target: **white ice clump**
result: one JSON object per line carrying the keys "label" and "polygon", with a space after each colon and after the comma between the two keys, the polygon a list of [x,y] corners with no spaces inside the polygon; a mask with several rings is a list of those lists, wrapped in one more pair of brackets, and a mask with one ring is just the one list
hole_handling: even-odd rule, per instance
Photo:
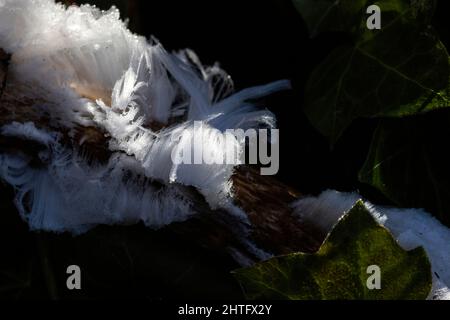
{"label": "white ice clump", "polygon": [[[450,229],[443,225],[428,213],[420,209],[402,209],[390,207],[375,206],[368,202],[364,202],[366,206],[377,221],[388,229],[397,240],[400,246],[406,250],[410,250],[420,246],[424,248],[432,265],[433,279],[433,288],[428,299],[450,299]],[[299,200],[293,204],[294,212],[302,221],[311,222],[320,227],[324,232],[328,233],[342,216],[351,209],[357,200],[362,199],[357,193],[347,193],[330,190],[326,190],[317,197],[309,197]]]}
{"label": "white ice clump", "polygon": [[[273,127],[276,120],[271,112],[259,109],[246,101],[289,87],[288,81],[281,81],[265,86],[247,89],[233,95],[233,84],[229,76],[217,66],[205,68],[193,52],[188,50],[173,54],[166,52],[156,40],[149,41],[131,33],[120,19],[118,9],[103,12],[89,5],[66,7],[51,0],[0,0],[0,47],[12,55],[8,73],[11,85],[30,101],[36,101],[31,112],[50,115],[50,126],[58,132],[61,128],[74,138],[78,126],[95,126],[109,135],[109,148],[113,156],[107,165],[83,165],[83,160],[76,150],[66,150],[54,133],[35,128],[31,123],[11,124],[2,129],[3,135],[30,140],[43,146],[49,157],[44,166],[34,167],[26,154],[1,154],[1,177],[17,189],[17,205],[32,228],[79,233],[96,224],[129,222],[143,220],[149,225],[156,227],[185,219],[192,214],[188,204],[175,193],[177,185],[193,186],[201,193],[212,208],[223,208],[245,219],[245,215],[233,205],[230,180],[235,164],[201,164],[189,165],[173,163],[171,156],[191,145],[193,154],[199,149],[217,159],[225,158],[227,149],[221,142],[226,136],[225,129],[246,129],[260,126]],[[134,171],[149,179],[163,184],[164,191],[156,190],[149,184],[144,186],[136,181],[128,181],[123,169],[132,162]],[[235,139],[229,147],[236,151],[236,160],[240,159],[245,141]],[[201,122],[201,141],[192,143],[194,135],[199,133],[196,125]]]}
{"label": "white ice clump", "polygon": [[[0,47],[12,55],[8,73],[8,82],[28,101],[35,101],[29,112],[51,115],[49,126],[43,129],[31,122],[7,124],[0,129],[0,134],[14,139],[21,139],[39,146],[39,166],[33,156],[19,150],[0,152],[0,177],[16,189],[16,207],[33,230],[66,231],[78,234],[98,224],[136,223],[141,220],[150,227],[156,228],[189,218],[195,211],[183,188],[193,186],[201,193],[212,208],[222,208],[244,219],[244,214],[233,205],[230,178],[235,166],[231,164],[207,164],[189,165],[172,163],[172,156],[191,144],[193,155],[199,148],[218,158],[225,157],[226,148],[217,141],[223,141],[226,129],[243,129],[275,126],[275,118],[269,111],[259,109],[247,101],[290,87],[286,80],[233,93],[233,83],[227,74],[217,66],[204,68],[192,51],[186,50],[175,54],[167,53],[156,40],[148,41],[131,33],[120,19],[116,9],[103,12],[89,5],[66,7],[51,0],[0,0]],[[432,264],[434,274],[432,298],[441,299],[449,298],[450,272],[450,231],[424,211],[380,208],[368,205],[375,218],[389,229],[405,249],[420,245],[425,248]],[[328,191],[319,196],[303,199],[293,205],[300,219],[310,220],[320,224],[325,232],[329,231],[340,217],[359,199],[358,195]],[[76,148],[63,146],[59,132],[68,132],[73,138],[79,126],[95,126],[107,134],[112,155],[106,164],[88,164]],[[232,146],[238,159],[245,142],[234,140]],[[201,122],[201,142],[191,143],[195,133],[199,133],[195,121]],[[265,257],[266,253],[253,248],[260,256]]]}
{"label": "white ice clump", "polygon": [[32,158],[24,155],[0,154],[0,174],[4,180],[17,188],[16,205],[23,219],[28,222],[32,230],[46,230],[59,232],[68,231],[79,234],[98,224],[128,224],[143,221],[148,227],[158,228],[175,221],[184,221],[193,211],[191,203],[176,185],[157,187],[137,176],[142,170],[140,166],[133,158],[118,154],[112,157],[106,166],[88,166],[82,158],[72,156],[72,153],[58,146],[56,134],[47,134],[35,128],[33,123],[21,125],[15,123],[3,129],[2,134],[7,135],[11,134],[21,127],[20,134],[14,135],[32,142],[41,143],[47,158],[53,159],[45,169],[31,166]]}
{"label": "white ice clump", "polygon": [[34,141],[40,144],[45,146],[49,146],[53,144],[57,141],[57,134],[50,134],[37,129],[34,123],[30,122],[23,124],[17,122],[13,122],[0,128],[0,134],[3,136],[15,137]]}

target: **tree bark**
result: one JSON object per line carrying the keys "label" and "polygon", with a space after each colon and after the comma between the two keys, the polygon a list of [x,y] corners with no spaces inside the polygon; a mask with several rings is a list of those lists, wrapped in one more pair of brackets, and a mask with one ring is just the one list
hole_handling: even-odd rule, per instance
{"label": "tree bark", "polygon": [[0,100],[3,93],[4,89],[6,85],[7,77],[7,73],[10,56],[0,48]]}

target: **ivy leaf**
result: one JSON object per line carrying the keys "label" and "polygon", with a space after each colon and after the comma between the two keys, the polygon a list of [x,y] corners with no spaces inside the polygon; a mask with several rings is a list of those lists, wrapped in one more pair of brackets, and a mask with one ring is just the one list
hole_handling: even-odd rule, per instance
{"label": "ivy leaf", "polygon": [[[431,289],[431,267],[424,250],[420,247],[410,251],[404,251],[397,243],[386,229],[375,221],[362,202],[358,201],[355,205],[339,222],[327,238],[317,253],[313,254],[296,253],[288,255],[276,257],[248,268],[244,268],[234,271],[234,275],[240,283],[247,298],[252,299],[325,299],[329,300],[340,299],[426,299]],[[381,289],[368,290],[367,279],[371,276],[367,272],[367,268],[372,265],[379,266],[381,273]]]}
{"label": "ivy leaf", "polygon": [[308,28],[310,35],[314,37],[323,32],[334,31],[344,31],[348,32],[360,24],[362,20],[362,15],[358,14],[365,10],[367,0],[343,0],[339,1],[333,0],[293,0],[294,5],[302,16]]}
{"label": "ivy leaf", "polygon": [[423,116],[400,119],[386,119],[381,121],[375,133],[369,154],[364,165],[359,174],[360,181],[372,185],[393,201],[402,206],[423,208],[432,213],[444,223],[450,226],[450,205],[448,198],[450,191],[450,173],[448,169],[450,158],[443,137],[450,136],[450,112],[446,109]]}
{"label": "ivy leaf", "polygon": [[325,32],[345,32],[357,36],[362,33],[367,35],[374,34],[371,32],[367,32],[366,21],[368,17],[367,12],[367,8],[374,4],[379,6],[383,13],[383,21],[390,23],[394,20],[399,19],[404,22],[411,18],[411,14],[415,19],[416,24],[427,25],[433,15],[436,4],[436,0],[421,0],[409,1],[387,0],[374,1],[372,0],[293,0],[293,3],[301,15],[307,26],[310,34],[313,37]]}
{"label": "ivy leaf", "polygon": [[[428,1],[387,0],[375,2],[382,9],[382,30],[368,30],[365,25],[366,11],[369,1],[354,1],[322,1],[333,5],[327,8],[330,13],[321,17],[308,12],[306,3],[312,2],[297,0],[303,5],[298,8],[305,10],[309,27],[314,25],[313,19],[323,19],[315,28],[322,30],[344,30],[354,35],[353,44],[335,49],[321,65],[313,72],[307,85],[305,96],[305,113],[316,128],[334,144],[353,120],[363,117],[404,117],[450,106],[450,61],[446,48],[440,41],[434,30],[428,25],[434,2]],[[330,14],[336,10],[340,14]]]}

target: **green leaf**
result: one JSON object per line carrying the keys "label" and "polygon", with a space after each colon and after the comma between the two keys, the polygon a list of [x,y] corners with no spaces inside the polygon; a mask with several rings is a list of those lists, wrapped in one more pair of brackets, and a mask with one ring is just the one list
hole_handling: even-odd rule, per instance
{"label": "green leaf", "polygon": [[[421,247],[407,252],[403,250],[384,227],[377,224],[362,202],[358,201],[354,207],[340,220],[317,253],[313,254],[296,253],[273,258],[249,268],[245,268],[234,271],[234,275],[240,283],[247,298],[253,299],[426,299],[431,289],[431,275],[430,264],[425,252]],[[368,277],[367,268],[372,265],[378,265],[381,271],[381,289],[369,290],[366,284]]]}
{"label": "green leaf", "polygon": [[302,16],[307,26],[311,36],[315,36],[322,32],[335,31],[349,31],[353,29],[361,23],[363,17],[361,13],[365,11],[367,0],[344,0],[340,1],[332,0],[292,0],[295,6]]}
{"label": "green leaf", "polygon": [[383,21],[385,25],[392,23],[395,20],[400,19],[404,23],[414,17],[416,24],[427,25],[434,12],[436,1],[432,0],[401,1],[397,0],[382,0],[378,1],[368,0],[292,0],[295,6],[301,15],[307,26],[311,36],[314,37],[321,33],[328,32],[345,32],[358,36],[362,34],[369,35],[374,33],[367,31],[366,24],[368,16],[366,11],[369,6],[374,4],[379,6],[383,14]]}
{"label": "green leaf", "polygon": [[[404,117],[450,106],[450,60],[446,49],[434,31],[428,24],[433,8],[433,2],[423,1],[391,0],[374,2],[382,9],[382,30],[368,30],[365,25],[367,17],[366,11],[369,1],[337,1],[322,1],[336,4],[329,8],[330,12],[338,10],[340,14],[338,18],[330,13],[321,19],[327,21],[326,25],[335,26],[318,29],[347,31],[354,35],[353,45],[336,48],[321,65],[313,72],[307,85],[305,96],[305,112],[314,126],[334,144],[354,119],[365,117]],[[319,17],[313,14],[306,14],[309,27],[313,25],[313,20]],[[307,10],[309,1],[298,1],[300,10]],[[358,16],[356,20],[350,17]]]}
{"label": "green leaf", "polygon": [[377,188],[387,197],[401,206],[412,207],[421,207],[434,214],[445,224],[450,225],[450,205],[448,198],[450,191],[450,173],[448,169],[450,158],[445,140],[450,134],[450,112],[446,109],[423,116],[400,119],[388,119],[382,120],[375,133],[369,154],[364,165],[359,174],[360,181],[367,183]]}

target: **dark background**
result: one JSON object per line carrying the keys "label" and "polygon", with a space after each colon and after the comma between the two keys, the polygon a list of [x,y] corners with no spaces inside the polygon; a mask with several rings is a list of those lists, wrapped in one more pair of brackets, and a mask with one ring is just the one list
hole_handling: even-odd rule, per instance
{"label": "dark background", "polygon": [[317,193],[326,188],[353,190],[358,186],[354,170],[362,165],[367,150],[358,149],[358,154],[354,154],[352,144],[361,144],[368,147],[371,135],[354,137],[356,141],[352,140],[343,145],[338,145],[332,153],[328,142],[314,130],[302,112],[303,89],[311,72],[330,52],[334,47],[346,41],[345,36],[339,37],[334,34],[326,35],[314,40],[310,39],[303,21],[290,0],[205,1],[96,1],[101,8],[107,8],[113,3],[130,18],[129,25],[133,31],[148,36],[154,36],[169,50],[189,48],[194,50],[204,64],[209,65],[217,62],[231,75],[237,90],[282,79],[291,79],[294,87],[293,91],[280,93],[267,98],[262,103],[277,115],[281,139],[280,169],[278,178],[306,193]]}
{"label": "dark background", "polygon": [[[193,49],[204,64],[209,65],[217,62],[232,76],[237,90],[251,86],[263,84],[282,79],[290,79],[294,90],[273,95],[262,103],[277,115],[281,138],[280,170],[278,178],[304,192],[316,194],[328,188],[332,188],[344,191],[358,191],[379,203],[387,201],[376,191],[358,182],[357,173],[364,162],[376,123],[370,120],[360,120],[355,122],[332,150],[328,141],[313,128],[302,112],[304,88],[311,73],[333,48],[350,40],[343,34],[325,34],[313,39],[309,37],[305,24],[290,0],[245,0],[213,1],[182,1],[172,0],[156,1],[135,0],[131,1],[115,0],[96,0],[96,4],[105,10],[113,4],[120,9],[124,18],[129,18],[129,28],[135,32],[149,37],[154,36],[169,50],[177,50],[185,48]],[[450,32],[447,21],[450,15],[445,1],[439,0],[434,23],[445,45],[449,48],[450,40]]]}
{"label": "dark background", "polygon": [[[303,22],[290,0],[255,0],[193,1],[156,0],[112,1],[89,1],[107,10],[114,3],[129,20],[129,27],[137,33],[156,37],[169,50],[191,48],[197,53],[204,64],[212,64],[217,61],[232,77],[237,89],[263,84],[280,79],[292,79],[293,91],[275,94],[262,102],[277,115],[281,138],[280,172],[277,178],[307,194],[316,194],[328,188],[346,191],[359,191],[375,203],[388,203],[379,193],[357,181],[357,172],[364,162],[376,123],[374,120],[358,120],[350,127],[333,150],[326,140],[311,125],[302,112],[304,89],[312,70],[338,45],[347,41],[346,35],[326,34],[310,40]],[[156,300],[171,298],[241,298],[240,289],[229,273],[236,265],[227,258],[197,247],[184,239],[179,239],[168,230],[154,232],[141,226],[125,227],[100,227],[80,237],[29,232],[26,224],[21,221],[12,203],[13,191],[0,183],[0,298],[73,298],[138,297]],[[77,263],[82,268],[83,290],[76,292],[65,290],[66,266]],[[449,17],[441,0],[434,23],[447,47],[450,45],[450,34],[447,21]]]}

